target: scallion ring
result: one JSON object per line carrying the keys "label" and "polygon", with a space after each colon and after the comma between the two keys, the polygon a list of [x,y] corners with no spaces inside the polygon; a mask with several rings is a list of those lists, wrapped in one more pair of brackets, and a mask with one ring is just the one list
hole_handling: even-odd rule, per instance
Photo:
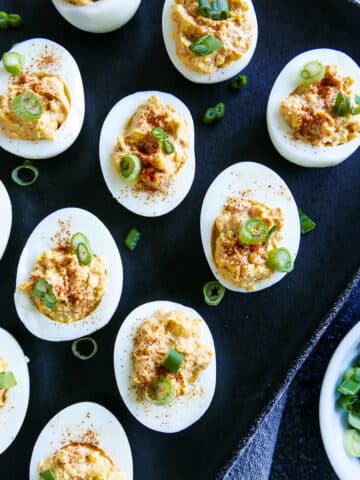
{"label": "scallion ring", "polygon": [[305,64],[299,74],[301,84],[305,84],[316,83],[320,81],[324,78],[326,71],[325,66],[319,61],[312,61]]}
{"label": "scallion ring", "polygon": [[269,230],[266,236],[266,243],[269,243],[270,239],[272,234],[279,230],[279,227],[277,225],[273,225]]}
{"label": "scallion ring", "polygon": [[352,107],[350,98],[346,96],[340,91],[337,95],[335,102],[334,109],[335,113],[340,116],[345,116],[349,114],[353,113],[353,107]]}
{"label": "scallion ring", "polygon": [[8,27],[8,14],[6,12],[2,11],[0,11],[0,30],[3,29],[7,29]]}
{"label": "scallion ring", "polygon": [[243,88],[247,85],[248,81],[248,77],[246,75],[242,75],[240,74],[232,80],[231,80],[230,84],[233,89],[235,90],[239,90]]}
{"label": "scallion ring", "polygon": [[[29,186],[31,185],[38,179],[39,175],[39,171],[37,167],[33,166],[31,162],[27,159],[23,164],[17,167],[12,171],[11,176],[12,180],[17,184],[20,186]],[[23,180],[19,177],[19,173],[22,171],[26,171],[26,173],[32,172],[31,173],[31,178],[28,180]]]}
{"label": "scallion ring", "polygon": [[208,282],[204,285],[203,290],[204,299],[207,305],[211,306],[215,306],[219,305],[223,298],[225,294],[226,290],[224,286],[222,285],[217,281],[213,280]]}
{"label": "scallion ring", "polygon": [[35,284],[32,292],[35,297],[41,299],[43,299],[46,293],[51,291],[51,287],[48,282],[44,279],[39,279]]}
{"label": "scallion ring", "polygon": [[0,389],[9,389],[17,385],[16,379],[13,373],[11,372],[5,371],[7,372],[0,372]]}
{"label": "scallion ring", "polygon": [[360,433],[358,430],[354,429],[347,429],[344,433],[344,447],[346,452],[349,456],[356,457],[360,457]]}
{"label": "scallion ring", "polygon": [[39,473],[40,477],[44,480],[56,480],[54,476],[51,471],[52,470],[46,470]]}
{"label": "scallion ring", "polygon": [[5,53],[4,53],[2,57],[2,62],[4,67],[7,72],[13,75],[18,75],[22,72],[24,68],[25,58],[22,54],[14,51],[10,51]]}
{"label": "scallion ring", "polygon": [[213,53],[222,47],[223,43],[215,37],[207,34],[202,36],[192,43],[189,47],[190,51],[197,56],[205,56]]}
{"label": "scallion ring", "polygon": [[[76,340],[72,343],[72,352],[74,356],[81,360],[88,360],[92,358],[97,352],[98,351],[98,347],[97,343],[93,338],[89,337],[83,337]],[[91,352],[89,354],[85,355],[80,353],[78,347],[78,345],[82,343],[83,342],[89,343],[92,348]]]}
{"label": "scallion ring", "polygon": [[173,142],[172,142],[167,138],[162,141],[162,148],[165,154],[170,154],[174,153],[175,149]]}
{"label": "scallion ring", "polygon": [[19,14],[11,13],[9,14],[8,15],[8,26],[12,28],[19,28],[23,25],[23,21],[21,16]]}
{"label": "scallion ring", "polygon": [[40,118],[44,111],[43,105],[39,97],[31,92],[26,92],[16,95],[12,102],[11,106],[13,111],[18,118],[23,121],[34,121]]}
{"label": "scallion ring", "polygon": [[170,348],[163,363],[163,365],[167,370],[176,375],[178,372],[184,360],[184,356],[181,353],[174,349]]}
{"label": "scallion ring", "polygon": [[203,121],[205,124],[209,124],[215,121],[221,120],[224,116],[225,112],[225,107],[224,103],[220,102],[215,107],[211,107],[207,108],[203,117]]}
{"label": "scallion ring", "polygon": [[46,292],[43,298],[44,304],[46,308],[51,309],[55,308],[57,304],[58,301],[56,296],[55,295],[51,289],[51,291]]}
{"label": "scallion ring", "polygon": [[132,228],[125,239],[125,243],[128,249],[132,251],[136,248],[141,237],[141,233],[135,228]]}
{"label": "scallion ring", "polygon": [[80,243],[77,247],[76,252],[78,260],[80,265],[86,265],[90,264],[93,258],[93,255],[91,250],[88,246],[88,245],[84,243]]}
{"label": "scallion ring", "polygon": [[160,406],[164,406],[169,404],[175,399],[176,395],[176,391],[175,387],[171,381],[165,377],[157,377],[148,385],[145,394],[146,399],[155,405]]}
{"label": "scallion ring", "polygon": [[128,154],[123,156],[120,162],[119,169],[120,167],[120,175],[122,179],[128,182],[136,182],[139,178],[141,174],[142,170],[142,164],[141,159],[136,155],[132,154]]}
{"label": "scallion ring", "polygon": [[167,138],[167,134],[166,133],[163,129],[159,127],[156,127],[151,130],[151,134],[155,139],[159,141],[164,140]]}
{"label": "scallion ring", "polygon": [[276,271],[283,272],[288,272],[292,271],[294,267],[294,263],[291,254],[288,249],[284,248],[277,248],[270,251],[268,255],[267,262],[270,267],[271,268]]}
{"label": "scallion ring", "polygon": [[89,245],[89,240],[83,233],[79,232],[77,232],[71,237],[71,241],[70,241],[73,252],[76,253],[78,245],[81,243],[83,243]]}
{"label": "scallion ring", "polygon": [[250,218],[241,225],[238,236],[239,240],[242,244],[249,245],[256,245],[260,243],[265,242],[267,238],[268,230],[267,224],[261,220],[257,218]]}

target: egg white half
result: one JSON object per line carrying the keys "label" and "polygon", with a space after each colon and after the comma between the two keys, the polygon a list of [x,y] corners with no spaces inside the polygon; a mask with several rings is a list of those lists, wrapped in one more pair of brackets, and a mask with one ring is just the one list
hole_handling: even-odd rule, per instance
{"label": "egg white half", "polygon": [[[211,244],[212,232],[215,220],[227,202],[228,197],[242,194],[246,198],[263,203],[271,208],[281,208],[284,215],[284,225],[282,231],[283,237],[279,245],[288,249],[295,261],[300,241],[300,222],[297,207],[291,192],[281,177],[268,167],[254,162],[242,162],[230,166],[217,176],[210,186],[204,198],[201,211],[200,226],[202,243],[205,255],[213,274],[220,283],[229,290],[245,293],[250,293],[245,289],[239,288],[225,280],[219,273],[213,259]],[[256,286],[254,291],[262,290],[280,281],[287,273],[274,272],[272,276]]]}
{"label": "egg white half", "polygon": [[258,36],[258,25],[254,6],[252,0],[246,0],[249,7],[247,14],[253,26],[252,37],[252,42],[250,48],[241,58],[225,67],[217,70],[211,73],[204,73],[196,72],[187,67],[178,56],[176,52],[176,42],[173,36],[175,28],[175,23],[171,17],[171,12],[175,3],[174,0],[165,0],[162,17],[162,27],[163,37],[166,49],[171,61],[177,70],[187,79],[195,83],[206,83],[210,84],[217,83],[228,80],[244,70],[251,60],[254,54],[256,48]]}
{"label": "egg white half", "polygon": [[12,335],[2,328],[0,328],[0,355],[5,359],[8,364],[8,371],[13,373],[17,381],[17,385],[9,390],[6,404],[0,411],[0,454],[4,452],[11,444],[15,439],[20,430],[24,420],[28,407],[30,390],[29,383],[29,375],[27,361],[22,349]]}
{"label": "egg white half", "polygon": [[133,340],[137,329],[145,319],[149,318],[160,309],[171,311],[178,309],[182,310],[193,319],[199,319],[203,318],[194,310],[178,303],[166,301],[154,301],[142,305],[133,310],[126,318],[122,324],[115,341],[114,358],[114,366],[116,379],[119,391],[123,401],[131,413],[140,423],[153,430],[165,433],[174,433],[186,429],[201,418],[209,407],[214,395],[216,383],[216,361],[214,341],[211,333],[205,321],[202,322],[201,342],[211,347],[214,353],[212,360],[207,369],[201,372],[194,386],[199,394],[195,394],[178,397],[170,404],[166,406],[156,406],[146,401],[138,402],[134,384],[131,378],[133,365],[131,355],[133,348]]}
{"label": "egg white half", "polygon": [[75,27],[88,32],[97,33],[103,33],[115,30],[127,23],[133,17],[140,5],[141,0],[128,0],[124,1],[114,0],[99,0],[92,4],[84,6],[73,5],[64,0],[52,0],[55,7],[62,17]]}
{"label": "egg white half", "polygon": [[99,404],[91,402],[81,402],[70,406],[57,413],[46,425],[41,432],[34,446],[31,459],[29,476],[29,480],[38,480],[39,476],[38,472],[39,462],[45,460],[57,450],[67,445],[72,442],[86,442],[87,437],[86,432],[90,431],[95,434],[97,441],[97,446],[100,448],[109,456],[116,466],[125,472],[129,480],[133,480],[133,463],[131,449],[125,431],[115,416],[108,410]]}
{"label": "egg white half", "polygon": [[[81,75],[77,63],[68,51],[59,44],[47,39],[41,38],[33,38],[17,44],[10,50],[22,53],[25,57],[25,68],[35,73],[42,72],[60,76],[66,83],[69,89],[71,100],[71,106],[69,114],[65,121],[57,131],[56,140],[48,140],[44,139],[37,141],[33,141],[18,139],[12,139],[6,136],[0,131],[0,146],[5,150],[17,156],[29,159],[44,159],[54,157],[60,154],[66,150],[74,143],[80,132],[83,123],[85,111],[84,90]],[[0,94],[8,94],[8,84],[11,83],[11,77],[5,70],[1,63],[0,70]],[[43,56],[45,51],[56,59],[55,63],[48,66],[37,64],[37,60]]]}
{"label": "egg white half", "polygon": [[[164,215],[178,206],[187,195],[192,185],[195,173],[194,126],[191,113],[181,100],[171,94],[157,91],[146,91],[133,94],[123,98],[111,109],[104,122],[101,132],[99,149],[100,163],[103,175],[108,188],[115,199],[126,208],[132,212],[147,217],[154,217]],[[163,104],[173,106],[186,120],[188,124],[190,135],[189,156],[186,162],[173,179],[166,195],[160,194],[150,194],[145,191],[139,191],[131,184],[121,179],[114,166],[111,157],[118,136],[122,134],[129,120],[139,107],[153,95],[157,96]]]}
{"label": "egg white half", "polygon": [[355,82],[352,88],[360,95],[360,68],[349,56],[340,51],[329,49],[313,49],[305,52],[293,58],[282,70],[276,80],[270,94],[267,107],[267,125],[269,134],[273,144],[281,156],[293,163],[306,167],[327,167],[337,165],[349,157],[360,146],[360,136],[343,145],[331,147],[315,147],[299,140],[295,140],[291,134],[291,128],[284,119],[280,111],[281,102],[286,99],[299,84],[299,73],[304,65],[310,61],[317,60],[321,62],[325,65],[333,64],[337,65],[343,74],[354,78]]}
{"label": "egg white half", "polygon": [[12,207],[9,195],[4,185],[0,179],[0,226],[1,224],[0,233],[0,260],[1,260],[7,245],[9,239],[12,223]]}
{"label": "egg white half", "polygon": [[[16,310],[19,317],[29,331],[36,336],[45,340],[54,341],[61,341],[72,340],[92,333],[103,327],[110,321],[118,306],[122,292],[123,280],[123,269],[119,252],[111,233],[99,219],[88,211],[77,208],[66,208],[54,212],[41,221],[32,233],[26,243],[19,260],[17,272],[16,287],[14,297]],[[64,221],[70,220],[70,233],[83,232],[89,239],[95,254],[104,259],[107,271],[107,285],[102,300],[96,309],[88,316],[81,320],[70,323],[63,323],[54,321],[43,314],[34,306],[27,294],[19,290],[19,286],[29,278],[39,255],[49,249],[53,248],[57,245],[51,239],[59,230],[59,220]]]}

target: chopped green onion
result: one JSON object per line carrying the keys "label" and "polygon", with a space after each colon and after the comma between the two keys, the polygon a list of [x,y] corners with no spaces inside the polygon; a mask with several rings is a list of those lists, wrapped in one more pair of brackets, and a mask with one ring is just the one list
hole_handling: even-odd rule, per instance
{"label": "chopped green onion", "polygon": [[311,61],[306,64],[302,69],[299,74],[300,80],[301,83],[307,85],[312,83],[316,83],[320,81],[324,78],[326,71],[325,66],[319,61]]}
{"label": "chopped green onion", "polygon": [[166,357],[163,363],[163,365],[167,370],[176,375],[178,372],[184,360],[184,356],[181,353],[174,349],[170,348]]}
{"label": "chopped green onion", "polygon": [[148,386],[146,390],[145,395],[148,401],[155,405],[159,406],[163,406],[167,405],[173,401],[176,395],[176,391],[175,387],[172,382],[168,379],[164,377],[158,377],[153,380]]}
{"label": "chopped green onion", "polygon": [[[360,383],[360,369],[359,367],[355,367],[353,370],[353,373],[351,377],[350,378],[355,381],[359,383]],[[345,373],[346,375],[346,372]]]}
{"label": "chopped green onion", "polygon": [[136,248],[141,237],[141,233],[135,228],[132,228],[125,239],[125,243],[128,248],[132,251]]}
{"label": "chopped green onion", "polygon": [[219,305],[222,300],[224,296],[226,291],[224,286],[219,283],[220,282],[213,280],[215,281],[210,281],[205,284],[203,288],[203,291],[204,299],[207,305],[211,306],[215,306]]}
{"label": "chopped green onion", "polygon": [[44,480],[56,480],[54,476],[50,470],[46,470],[39,473],[40,477]]}
{"label": "chopped green onion", "polygon": [[93,258],[93,256],[92,252],[85,243],[80,243],[77,248],[76,252],[78,260],[80,265],[86,265],[90,264]]}
{"label": "chopped green onion", "polygon": [[120,175],[122,179],[128,182],[136,182],[139,178],[141,174],[142,170],[142,162],[140,158],[136,155],[132,154],[128,154],[121,158],[119,168],[120,166]]}
{"label": "chopped green onion", "polygon": [[167,138],[163,140],[162,144],[162,148],[165,154],[170,154],[174,153],[175,149],[175,147],[173,143]]}
{"label": "chopped green onion", "polygon": [[268,255],[267,262],[268,264],[273,270],[281,272],[289,272],[293,270],[294,265],[293,260],[291,254],[288,249],[284,248],[278,248],[270,251]]}
{"label": "chopped green onion", "polygon": [[356,107],[352,106],[350,98],[346,96],[341,92],[340,91],[337,95],[335,103],[334,108],[335,113],[340,116],[345,116],[349,114],[351,114],[355,115],[360,113],[360,106]]}
{"label": "chopped green onion", "polygon": [[81,232],[77,232],[72,236],[70,241],[73,252],[76,253],[78,245],[81,243],[88,245],[89,245],[89,241],[87,237],[82,233]]}
{"label": "chopped green onion", "polygon": [[232,80],[231,80],[230,84],[233,89],[238,90],[242,89],[243,88],[247,85],[248,81],[248,77],[246,75],[242,75],[240,74]]}
{"label": "chopped green onion", "polygon": [[8,27],[8,14],[6,12],[2,11],[0,11],[0,29],[7,29]]}
{"label": "chopped green onion", "polygon": [[301,234],[305,234],[315,229],[316,225],[314,221],[308,217],[299,207],[298,209],[299,216],[301,227]]}
{"label": "chopped green onion", "polygon": [[271,236],[273,233],[279,230],[279,227],[277,225],[273,225],[269,230],[266,236],[266,243],[269,243]]}
{"label": "chopped green onion", "polygon": [[358,105],[360,105],[360,96],[359,95],[355,95],[355,103]]}
{"label": "chopped green onion", "polygon": [[344,377],[346,380],[350,380],[352,377],[354,373],[355,369],[356,368],[350,367],[345,371],[344,376]]}
{"label": "chopped green onion", "polygon": [[[23,164],[19,166],[12,170],[11,177],[14,182],[20,186],[29,186],[33,184],[38,178],[39,176],[39,172],[38,168],[32,165],[31,161],[27,160],[23,163]],[[27,173],[31,172],[31,178],[27,181],[23,180],[19,177],[19,173],[24,169]]]}
{"label": "chopped green onion", "polygon": [[356,457],[360,457],[360,432],[354,429],[347,429],[344,433],[344,445],[346,453],[350,456]]}
{"label": "chopped green onion", "polygon": [[[72,352],[74,356],[81,360],[88,360],[92,358],[97,352],[98,350],[98,346],[95,340],[89,337],[85,337],[75,340],[72,344]],[[78,349],[78,345],[83,342],[90,343],[92,348],[91,352],[89,354],[85,355],[80,353]]]}
{"label": "chopped green onion", "polygon": [[351,412],[349,412],[348,415],[347,419],[349,424],[354,428],[355,428],[358,430],[360,430],[360,418],[359,416],[354,414]]}
{"label": "chopped green onion", "polygon": [[350,379],[350,380],[345,379],[342,382],[337,388],[336,390],[340,393],[346,395],[355,395],[359,392],[360,388],[360,383],[354,381]]}
{"label": "chopped green onion", "polygon": [[266,223],[259,219],[255,218],[250,218],[242,224],[239,230],[238,237],[241,243],[247,245],[255,245],[266,241],[268,232],[268,228]]}
{"label": "chopped green onion", "polygon": [[44,304],[46,308],[51,309],[55,308],[57,304],[57,299],[55,295],[52,291],[45,293],[43,300],[44,300]]}
{"label": "chopped green onion", "polygon": [[12,102],[12,109],[15,114],[20,120],[25,121],[33,121],[39,119],[42,115],[44,111],[42,102],[36,95],[31,92],[26,92],[16,95]]}
{"label": "chopped green onion", "polygon": [[199,10],[200,15],[206,17],[206,18],[210,18],[212,9],[209,0],[198,0]]}
{"label": "chopped green onion", "polygon": [[40,299],[44,298],[45,294],[49,292],[51,292],[51,287],[49,283],[44,279],[41,279],[36,282],[32,292],[35,297]]}
{"label": "chopped green onion", "polygon": [[155,139],[159,141],[161,140],[165,140],[167,137],[167,135],[165,131],[159,127],[156,127],[152,129],[151,134]]}
{"label": "chopped green onion", "polygon": [[228,0],[213,0],[210,4],[209,0],[198,0],[199,8],[199,14],[207,18],[211,18],[213,20],[224,20],[230,17],[230,13],[229,9]]}
{"label": "chopped green onion", "polygon": [[0,372],[0,389],[9,389],[17,385],[17,383],[14,374],[11,372]]}
{"label": "chopped green onion", "polygon": [[223,46],[223,43],[215,37],[207,34],[202,36],[191,44],[189,48],[195,55],[200,56],[205,56],[211,54],[216,51]]}
{"label": "chopped green onion", "polygon": [[217,121],[223,118],[225,113],[225,107],[224,103],[220,102],[215,107],[211,107],[207,108],[203,117],[203,121],[205,124],[209,124],[215,121]]}
{"label": "chopped green onion", "polygon": [[18,75],[19,74],[23,71],[24,67],[25,59],[24,55],[21,54],[17,52],[11,51],[3,54],[2,58],[2,62],[4,67],[7,72],[14,75]]}
{"label": "chopped green onion", "polygon": [[339,400],[338,398],[337,402],[339,406],[340,407],[346,411],[352,411],[353,405],[357,400],[357,396],[351,395],[340,395]]}
{"label": "chopped green onion", "polygon": [[19,28],[23,25],[23,21],[21,16],[18,14],[11,13],[9,14],[8,15],[8,26],[12,28]]}

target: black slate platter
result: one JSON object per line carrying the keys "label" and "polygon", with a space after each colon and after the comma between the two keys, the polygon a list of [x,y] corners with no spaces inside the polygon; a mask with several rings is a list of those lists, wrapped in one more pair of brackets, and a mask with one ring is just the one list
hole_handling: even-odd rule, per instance
{"label": "black slate platter", "polygon": [[[311,170],[291,165],[277,154],[268,137],[265,121],[266,102],[273,82],[283,66],[296,54],[311,48],[330,47],[345,51],[360,63],[360,10],[342,0],[327,0],[294,2],[258,0],[256,6],[259,23],[259,41],[255,56],[245,72],[249,77],[248,87],[236,94],[225,84],[199,86],[186,81],[172,66],[164,48],[161,31],[162,0],[145,0],[134,19],[121,30],[105,35],[87,34],[72,27],[59,16],[49,0],[30,2],[10,0],[1,3],[1,9],[23,13],[25,27],[18,31],[0,31],[0,51],[7,51],[13,43],[32,37],[47,37],[64,45],[75,57],[82,73],[86,92],[86,115],[84,127],[77,141],[68,151],[56,158],[38,162],[41,173],[39,182],[24,190],[11,182],[10,173],[21,160],[1,151],[0,176],[7,187],[13,203],[14,221],[10,242],[0,268],[0,323],[19,340],[30,360],[31,398],[25,423],[15,442],[0,458],[1,480],[26,479],[32,448],[41,428],[58,411],[75,402],[88,400],[99,402],[116,414],[127,432],[134,456],[135,479],[210,480],[219,475],[234,453],[244,442],[259,416],[272,401],[311,338],[315,335],[334,302],[350,280],[359,261],[359,213],[360,151],[336,168]],[[124,290],[119,307],[109,325],[94,335],[99,344],[99,354],[89,362],[80,362],[72,356],[69,343],[49,343],[35,338],[25,329],[15,313],[13,295],[18,258],[26,240],[39,221],[52,211],[67,206],[83,207],[96,214],[110,229],[119,247],[124,265]],[[285,178],[300,206],[317,221],[317,230],[303,238],[295,270],[276,286],[255,294],[227,293],[220,307],[211,308],[204,305],[201,288],[211,275],[202,250],[199,231],[199,218],[202,199],[211,181],[228,165],[243,160],[260,162],[272,168]],[[112,358],[115,336],[125,316],[139,304],[156,299],[168,299],[192,306],[205,317],[213,333],[217,350],[218,380],[215,398],[208,412],[196,425],[181,433],[169,436],[147,430],[131,416],[120,399],[115,383]],[[164,90],[175,94],[189,106],[196,124],[197,173],[191,193],[176,210],[162,218],[146,219],[131,214],[113,200],[103,181],[98,160],[98,140],[101,126],[108,111],[120,98],[135,91],[148,89]],[[224,100],[227,109],[224,121],[206,127],[200,122],[204,108]],[[134,225],[143,233],[137,250],[132,253],[125,248],[123,238]]]}

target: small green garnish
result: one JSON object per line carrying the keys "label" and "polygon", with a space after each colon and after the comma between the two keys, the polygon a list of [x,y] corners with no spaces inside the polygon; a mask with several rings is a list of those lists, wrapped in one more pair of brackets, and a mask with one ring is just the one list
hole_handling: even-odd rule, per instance
{"label": "small green garnish", "polygon": [[223,43],[215,37],[207,34],[202,36],[198,39],[193,42],[188,48],[197,56],[206,56],[213,53],[222,47]]}
{"label": "small green garnish", "polygon": [[2,62],[4,67],[7,72],[13,75],[18,75],[23,71],[24,67],[25,59],[24,55],[14,51],[10,51],[3,54],[2,58]]}
{"label": "small green garnish", "polygon": [[125,240],[125,243],[128,248],[132,251],[136,248],[141,237],[141,233],[135,228],[132,228],[128,234]]}
{"label": "small green garnish", "polygon": [[119,172],[122,179],[128,182],[136,182],[139,178],[141,174],[142,170],[142,161],[137,155],[133,154],[127,154],[121,158],[119,168]]}
{"label": "small green garnish", "polygon": [[44,480],[56,480],[54,476],[50,470],[46,470],[39,473],[40,477]]}
{"label": "small green garnish", "polygon": [[12,28],[19,28],[23,25],[23,21],[21,16],[19,14],[11,13],[9,14],[8,15],[8,26]]}
{"label": "small green garnish", "polygon": [[243,88],[247,85],[248,81],[248,77],[245,75],[241,75],[241,74],[231,80],[230,84],[233,89],[235,90],[239,90]]}
{"label": "small green garnish", "polygon": [[45,307],[51,309],[56,307],[57,303],[57,299],[54,293],[50,284],[44,279],[39,279],[35,284],[32,293],[35,298],[42,299]]}
{"label": "small green garnish", "polygon": [[239,240],[242,244],[249,245],[256,245],[263,242],[267,241],[268,228],[267,224],[261,220],[257,218],[250,218],[242,224],[239,230],[238,236]]}
{"label": "small green garnish", "polygon": [[211,0],[213,1],[205,0],[198,0],[199,10],[199,14],[204,17],[209,18],[213,20],[225,20],[230,17],[230,11],[228,3],[228,0]]}
{"label": "small green garnish", "polygon": [[[17,167],[12,171],[11,176],[12,179],[17,185],[22,186],[29,186],[31,185],[38,179],[39,175],[39,171],[37,167],[33,166],[30,160],[26,160],[23,164]],[[31,172],[31,176],[28,180],[24,180],[19,177],[20,172],[21,172],[26,170],[26,174],[27,173]]]}
{"label": "small green garnish", "polygon": [[316,83],[320,81],[324,78],[326,71],[325,67],[322,62],[315,60],[307,63],[302,69],[299,74],[299,77],[301,84],[308,85],[312,83]]}
{"label": "small green garnish", "polygon": [[12,388],[17,385],[16,379],[13,373],[11,372],[5,371],[7,372],[0,372],[0,389],[8,389]]}
{"label": "small green garnish", "polygon": [[43,105],[39,97],[31,92],[25,92],[15,96],[11,103],[11,107],[16,116],[21,120],[25,122],[32,121],[39,119],[43,114],[44,110]]}
{"label": "small green garnish", "polygon": [[340,116],[347,116],[345,115],[351,114],[355,115],[360,113],[360,105],[358,101],[360,97],[356,96],[355,99],[356,107],[351,104],[351,100],[350,97],[346,96],[340,91],[337,95],[335,103],[334,108],[335,113]]}
{"label": "small green garnish", "polygon": [[315,229],[316,225],[314,221],[307,216],[300,208],[298,208],[299,216],[301,227],[301,233],[304,234],[305,234]]}
{"label": "small green garnish", "polygon": [[145,395],[146,399],[153,404],[159,406],[163,406],[167,405],[173,401],[176,396],[176,391],[175,387],[171,381],[165,377],[157,377],[149,384],[146,390]]}
{"label": "small green garnish", "polygon": [[225,114],[225,107],[224,103],[220,102],[215,107],[211,107],[207,108],[203,117],[203,121],[205,124],[209,124],[215,121],[217,121],[223,118]]}
{"label": "small green garnish", "polygon": [[151,134],[161,145],[162,149],[165,154],[170,154],[174,153],[175,149],[174,143],[170,141],[166,133],[163,129],[159,127],[156,127],[152,129]]}
{"label": "small green garnish", "polygon": [[162,364],[167,370],[176,375],[178,372],[184,360],[184,356],[181,353],[174,349],[170,348],[165,359]]}
{"label": "small green garnish", "polygon": [[[74,356],[81,360],[88,360],[92,358],[97,352],[98,348],[98,346],[95,340],[90,337],[83,337],[76,340],[72,343],[72,352]],[[92,350],[87,355],[81,354],[78,348],[78,345],[82,343],[89,343],[92,348]]]}
{"label": "small green garnish", "polygon": [[277,248],[270,251],[268,255],[267,262],[270,268],[276,271],[281,272],[288,272],[292,271],[294,267],[294,263],[291,254],[288,249],[281,247],[283,248]]}
{"label": "small green garnish", "polygon": [[205,303],[210,306],[218,306],[224,297],[226,290],[224,286],[222,285],[217,281],[213,280],[206,283],[203,287],[203,292]]}

